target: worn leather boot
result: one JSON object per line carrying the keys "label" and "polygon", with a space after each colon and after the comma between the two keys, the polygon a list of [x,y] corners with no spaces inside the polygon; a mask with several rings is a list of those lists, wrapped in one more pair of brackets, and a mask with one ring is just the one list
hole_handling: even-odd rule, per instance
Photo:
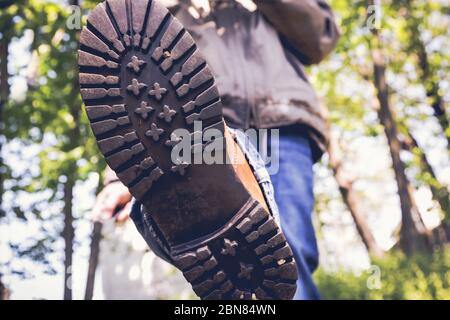
{"label": "worn leather boot", "polygon": [[[223,120],[220,98],[212,73],[189,33],[158,1],[144,0],[108,0],[98,5],[89,15],[87,24],[80,36],[79,64],[81,93],[89,119],[100,149],[109,165],[134,196],[146,209],[144,213],[145,229],[140,233],[152,232],[166,250],[171,262],[181,270],[199,297],[215,299],[291,299],[296,291],[297,270],[292,252],[266,203],[266,199],[241,149],[230,135]],[[221,161],[205,161],[205,154]]]}

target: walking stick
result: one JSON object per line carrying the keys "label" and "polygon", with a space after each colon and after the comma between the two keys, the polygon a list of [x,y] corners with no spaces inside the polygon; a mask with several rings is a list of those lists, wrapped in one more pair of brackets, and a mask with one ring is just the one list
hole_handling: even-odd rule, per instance
{"label": "walking stick", "polygon": [[101,237],[103,223],[99,221],[94,222],[91,238],[90,252],[88,270],[87,280],[84,300],[92,300],[94,287],[96,269],[97,269],[99,253],[100,248],[99,248]]}
{"label": "walking stick", "polygon": [[[93,230],[91,236],[90,254],[89,258],[88,267],[88,272],[84,300],[92,300],[94,287],[96,270],[98,265],[98,261],[100,250],[100,244],[102,233],[103,222],[99,221],[95,221],[93,226]],[[112,217],[115,217],[125,206],[118,206],[114,211]]]}

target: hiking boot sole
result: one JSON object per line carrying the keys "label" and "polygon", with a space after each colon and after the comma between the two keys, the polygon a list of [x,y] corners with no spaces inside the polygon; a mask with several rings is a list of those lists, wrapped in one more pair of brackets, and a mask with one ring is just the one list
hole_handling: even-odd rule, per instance
{"label": "hiking boot sole", "polygon": [[[296,291],[297,270],[291,249],[276,222],[261,202],[255,199],[238,176],[233,164],[198,164],[172,160],[172,149],[182,142],[173,130],[186,128],[193,139],[190,146],[193,154],[204,151],[206,143],[195,139],[207,129],[214,129],[222,135],[217,139],[224,146],[221,151],[227,158],[226,131],[222,115],[222,106],[212,72],[200,54],[193,39],[181,24],[158,1],[142,0],[109,0],[98,5],[89,15],[87,25],[80,34],[79,67],[80,89],[92,130],[106,161],[135,198],[151,213],[145,213],[145,218],[169,252],[174,263],[183,273],[199,297],[206,299],[291,299]],[[202,129],[195,131],[194,121],[201,121]]]}

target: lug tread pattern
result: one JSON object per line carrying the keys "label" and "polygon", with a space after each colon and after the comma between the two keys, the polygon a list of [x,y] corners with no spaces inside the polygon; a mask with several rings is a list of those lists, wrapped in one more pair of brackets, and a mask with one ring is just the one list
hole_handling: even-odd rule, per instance
{"label": "lug tread pattern", "polygon": [[292,299],[296,290],[297,271],[292,252],[284,236],[271,215],[256,202],[252,209],[248,210],[226,233],[213,238],[199,248],[176,255],[172,257],[175,264],[183,273],[186,279],[190,282],[195,293],[203,299],[229,299],[244,300],[259,299],[263,300],[274,299]]}
{"label": "lug tread pattern", "polygon": [[[182,127],[192,130],[190,126],[196,120],[206,120],[208,125],[224,126],[221,120],[222,108],[218,91],[213,82],[212,73],[197,49],[193,39],[180,22],[170,14],[168,10],[157,1],[147,0],[107,0],[93,9],[88,18],[88,25],[83,28],[80,37],[80,49],[78,54],[80,91],[86,105],[85,109],[98,142],[100,150],[105,156],[107,163],[117,174],[120,180],[128,187],[135,198],[142,200],[156,182],[165,175],[182,177],[188,175],[189,169],[186,163],[168,163],[159,156],[162,147],[167,154],[180,140],[171,133],[176,129]],[[142,163],[150,157],[153,161],[151,168],[143,168]],[[212,82],[207,86],[201,86],[208,81]]]}

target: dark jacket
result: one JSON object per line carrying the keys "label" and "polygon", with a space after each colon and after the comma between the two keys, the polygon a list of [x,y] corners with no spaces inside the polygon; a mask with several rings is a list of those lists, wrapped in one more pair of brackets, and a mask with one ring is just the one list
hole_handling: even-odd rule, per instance
{"label": "dark jacket", "polygon": [[330,7],[324,1],[310,0],[254,0],[258,10],[252,12],[233,1],[228,1],[211,11],[211,13],[201,18],[195,17],[188,11],[188,4],[182,3],[176,7],[172,11],[191,33],[215,75],[224,106],[224,114],[228,124],[233,127],[246,129],[250,127],[261,128],[276,128],[297,124],[304,125],[313,143],[314,159],[319,159],[327,143],[326,122],[320,108],[317,97],[304,72],[303,65],[318,63],[334,48],[339,35]]}

